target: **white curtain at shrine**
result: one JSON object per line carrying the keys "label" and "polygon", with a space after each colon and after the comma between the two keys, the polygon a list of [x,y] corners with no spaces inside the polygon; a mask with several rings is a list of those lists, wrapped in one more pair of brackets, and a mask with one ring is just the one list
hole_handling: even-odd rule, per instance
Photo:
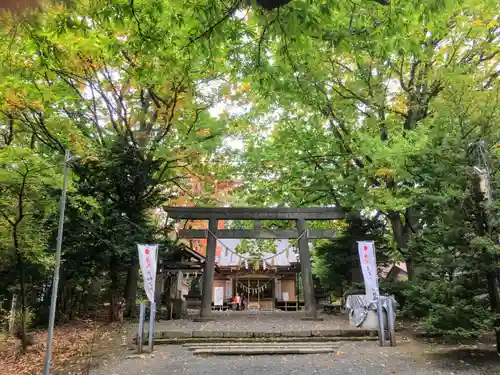
{"label": "white curtain at shrine", "polygon": [[232,278],[229,278],[229,280],[226,280],[225,289],[225,296],[226,298],[230,298],[233,297],[232,294]]}
{"label": "white curtain at shrine", "polygon": [[279,279],[275,279],[275,295],[277,299],[281,299],[281,280]]}

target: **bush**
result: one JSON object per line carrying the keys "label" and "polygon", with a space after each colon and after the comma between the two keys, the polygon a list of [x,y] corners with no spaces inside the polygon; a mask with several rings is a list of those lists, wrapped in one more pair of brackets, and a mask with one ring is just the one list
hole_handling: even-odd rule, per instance
{"label": "bush", "polygon": [[392,281],[381,279],[379,283],[380,291],[381,295],[389,295],[394,297],[398,304],[398,308],[399,310],[403,309],[406,303],[406,291],[408,287],[408,281],[398,280],[392,280]]}

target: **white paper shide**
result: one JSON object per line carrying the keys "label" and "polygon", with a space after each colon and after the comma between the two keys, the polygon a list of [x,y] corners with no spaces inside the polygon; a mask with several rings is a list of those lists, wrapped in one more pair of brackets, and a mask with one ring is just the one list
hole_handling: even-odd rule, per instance
{"label": "white paper shide", "polygon": [[150,302],[154,303],[155,291],[156,280],[157,264],[157,255],[158,245],[145,245],[139,244],[138,249],[139,261],[142,273],[145,292]]}
{"label": "white paper shide", "polygon": [[358,250],[360,258],[362,272],[364,279],[366,294],[366,298],[367,302],[373,302],[377,300],[379,296],[379,290],[377,272],[375,250],[374,241],[358,241]]}

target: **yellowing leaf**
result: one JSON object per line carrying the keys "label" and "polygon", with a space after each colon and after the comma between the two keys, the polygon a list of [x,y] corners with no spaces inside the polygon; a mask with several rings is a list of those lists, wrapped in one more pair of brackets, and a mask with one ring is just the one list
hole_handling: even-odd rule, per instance
{"label": "yellowing leaf", "polygon": [[489,28],[493,28],[499,24],[500,23],[496,20],[492,20],[492,21],[488,23],[487,27]]}
{"label": "yellowing leaf", "polygon": [[197,135],[202,135],[206,136],[210,135],[210,129],[201,129],[197,131]]}
{"label": "yellowing leaf", "polygon": [[242,84],[242,85],[238,87],[237,92],[245,92],[249,90],[250,90],[251,86],[251,84],[249,83],[246,83]]}
{"label": "yellowing leaf", "polygon": [[35,101],[31,103],[31,105],[32,107],[41,111],[45,110],[44,109],[44,108],[43,104],[39,101]]}
{"label": "yellowing leaf", "polygon": [[375,173],[376,176],[391,176],[395,174],[395,172],[393,169],[387,168],[379,168]]}

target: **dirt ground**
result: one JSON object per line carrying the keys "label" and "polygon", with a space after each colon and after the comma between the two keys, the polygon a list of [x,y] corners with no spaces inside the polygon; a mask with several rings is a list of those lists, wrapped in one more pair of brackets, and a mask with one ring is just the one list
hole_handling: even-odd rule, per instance
{"label": "dirt ground", "polygon": [[[53,373],[57,375],[76,375],[88,373],[90,369],[100,365],[105,365],[107,360],[113,359],[117,356],[119,357],[129,350],[131,337],[136,325],[128,322],[122,326],[115,324],[95,324],[90,321],[75,321],[69,324],[56,327],[54,334],[52,364]],[[37,375],[43,373],[43,368],[46,348],[47,332],[45,330],[33,332],[34,345],[29,347],[25,354],[21,354],[19,348],[19,340],[5,336],[0,337],[0,373],[12,375]]]}

